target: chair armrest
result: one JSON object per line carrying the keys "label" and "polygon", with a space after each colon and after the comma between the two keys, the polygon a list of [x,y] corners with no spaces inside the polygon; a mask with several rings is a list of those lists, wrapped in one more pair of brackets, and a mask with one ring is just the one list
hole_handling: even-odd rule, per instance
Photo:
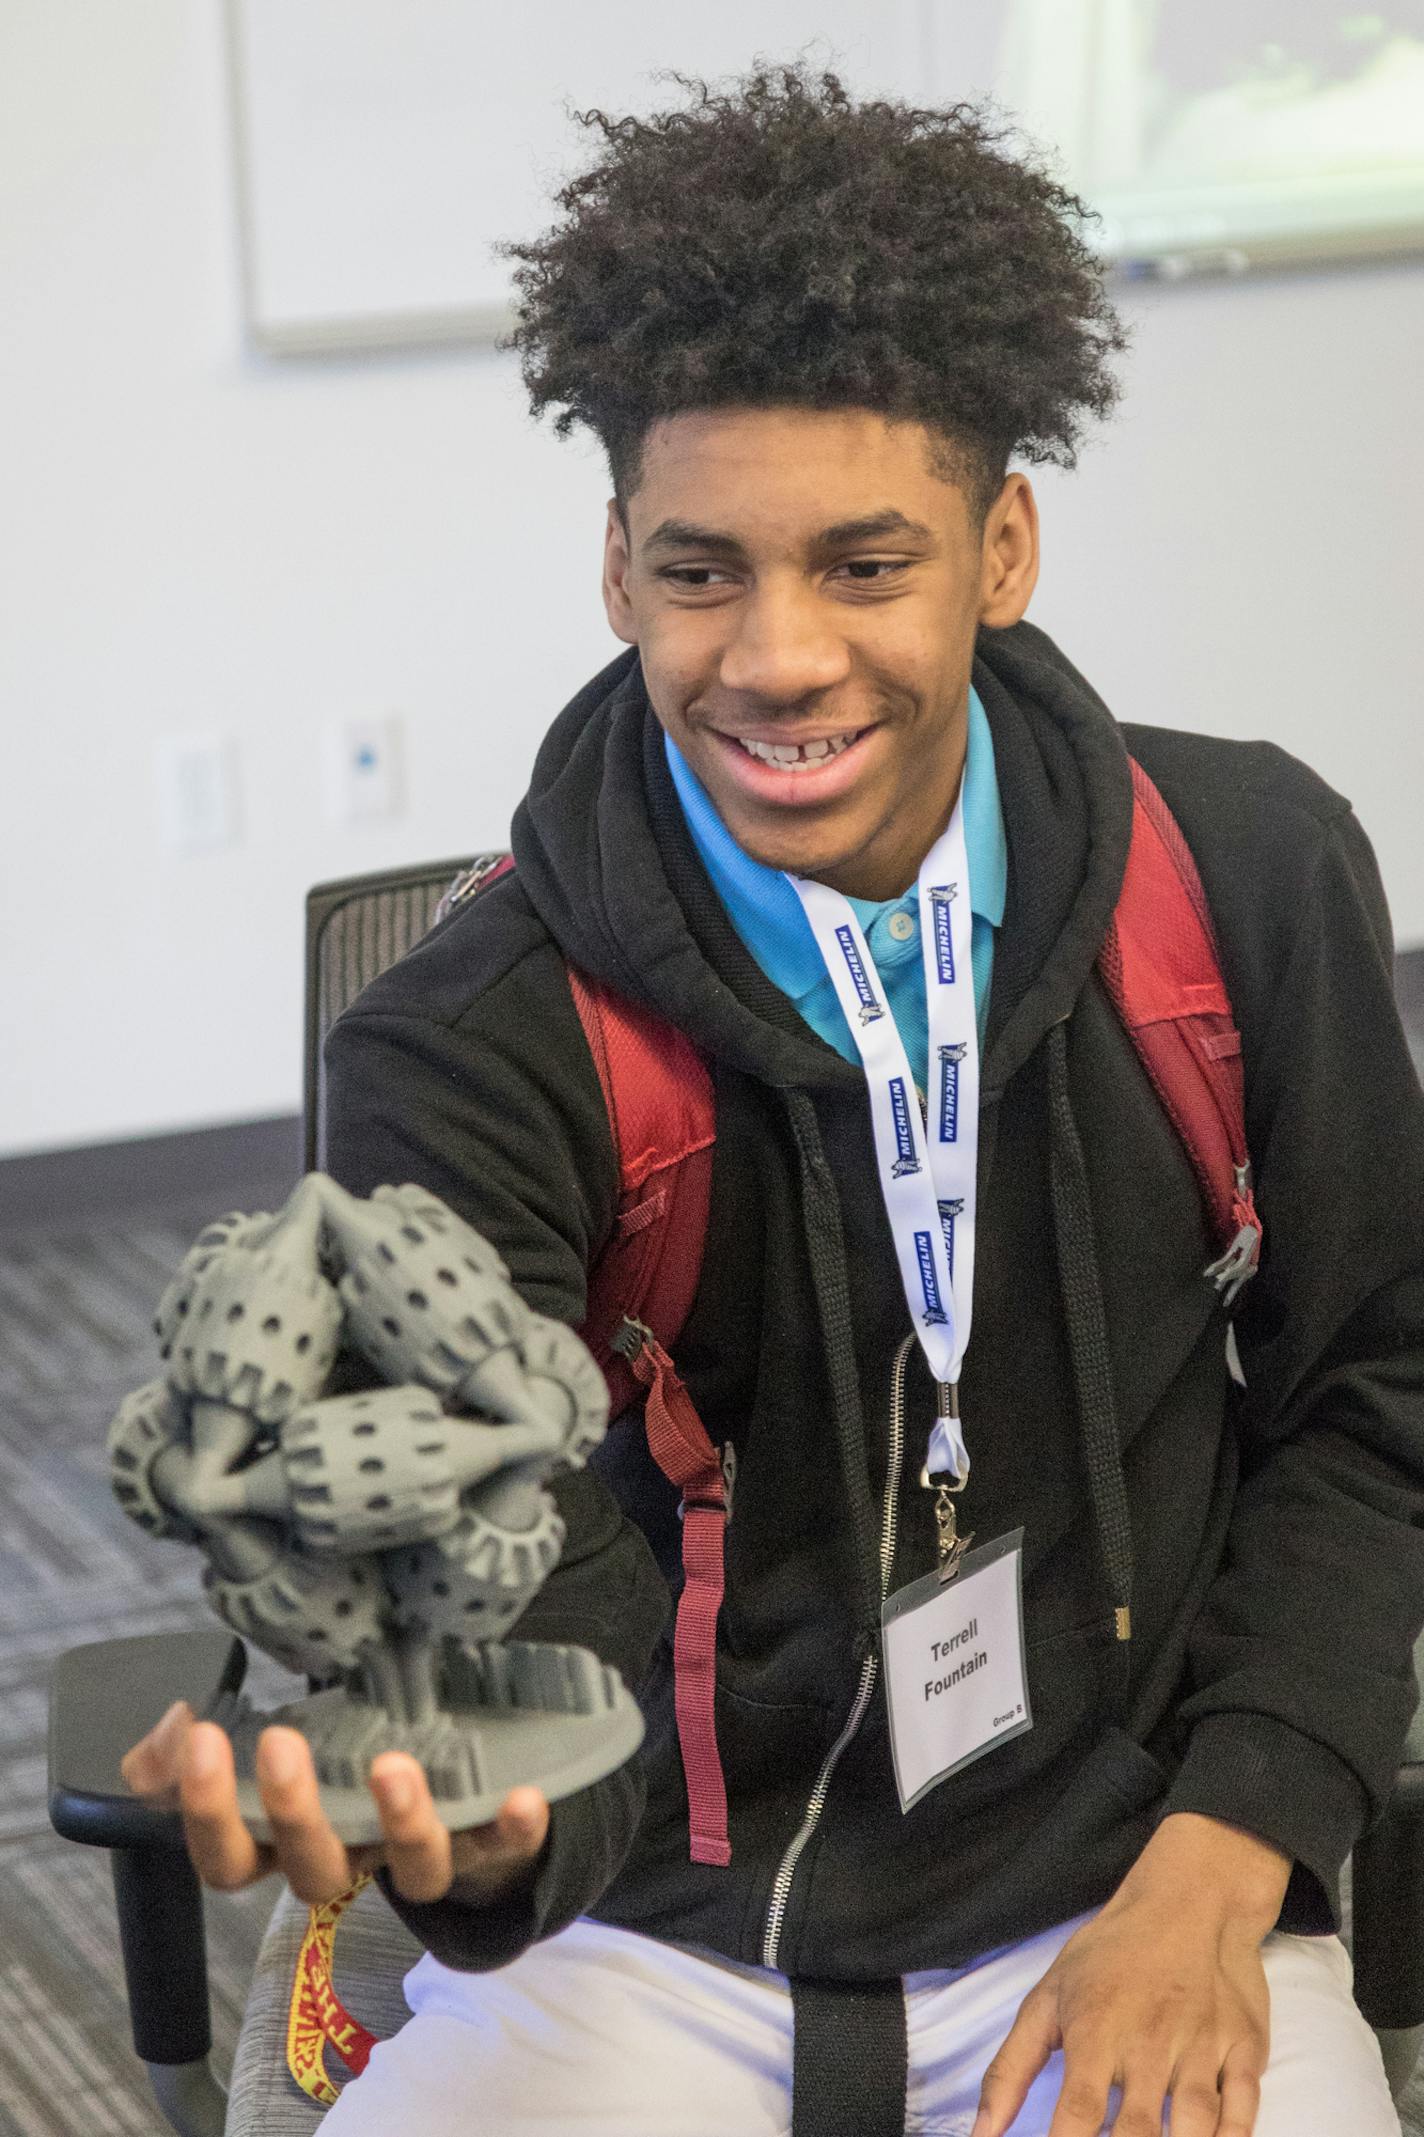
{"label": "chair armrest", "polygon": [[208,1714],[221,1696],[238,1691],[248,1662],[242,1641],[219,1627],[92,1643],[70,1650],[58,1659],[51,1683],[49,1730],[49,1815],[60,1836],[87,1844],[124,1848],[181,1845],[181,1825],[176,1812],[157,1811],[131,1794],[120,1774],[120,1760],[176,1700],[185,1699],[199,1717]]}
{"label": "chair armrest", "polygon": [[120,1771],[120,1759],[177,1699],[184,1699],[200,1717],[241,1686],[248,1658],[241,1640],[217,1627],[86,1644],[61,1656],[52,1677],[49,1738],[49,1812],[55,1830],[69,1840],[110,1847],[120,1939],[135,2050],[149,2070],[165,2120],[185,2137],[218,2137],[225,2120],[225,2096],[208,2066],[211,2032],[202,1890],[187,1852],[178,1813],[154,1809],[129,1793]]}

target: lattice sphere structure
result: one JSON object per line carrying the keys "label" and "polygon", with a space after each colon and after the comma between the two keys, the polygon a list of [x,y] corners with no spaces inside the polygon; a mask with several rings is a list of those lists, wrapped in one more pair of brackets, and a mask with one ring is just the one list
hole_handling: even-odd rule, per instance
{"label": "lattice sphere structure", "polygon": [[[278,1213],[230,1214],[203,1230],[162,1297],[154,1323],[166,1371],[123,1403],[108,1436],[114,1490],[128,1514],[150,1533],[203,1551],[205,1593],[226,1623],[312,1683],[311,1694],[267,1715],[232,1697],[214,1715],[233,1736],[243,1810],[260,1838],[268,1835],[252,1775],[256,1737],[271,1720],[301,1729],[311,1742],[328,1814],[348,1842],[380,1837],[365,1777],[376,1751],[401,1747],[422,1760],[442,1815],[453,1828],[486,1821],[513,1784],[532,1781],[553,1799],[612,1771],[641,1741],[642,1717],[619,1677],[586,1649],[505,1638],[558,1561],[565,1533],[547,1478],[585,1462],[606,1429],[608,1398],[602,1374],[576,1333],[526,1307],[489,1242],[424,1189],[383,1187],[365,1201],[312,1173]],[[336,1389],[355,1367],[374,1384]]]}

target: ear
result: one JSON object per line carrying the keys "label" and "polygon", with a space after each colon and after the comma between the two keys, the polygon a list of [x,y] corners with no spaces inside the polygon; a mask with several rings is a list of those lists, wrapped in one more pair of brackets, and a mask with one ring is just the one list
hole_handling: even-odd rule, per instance
{"label": "ear", "polygon": [[607,617],[614,634],[628,644],[637,644],[637,637],[632,605],[627,589],[630,559],[615,499],[609,498],[606,525],[602,588]]}
{"label": "ear", "polygon": [[1039,566],[1039,534],[1036,502],[1026,476],[1011,471],[986,518],[983,536],[979,622],[987,628],[1007,628],[1023,619],[1037,581]]}

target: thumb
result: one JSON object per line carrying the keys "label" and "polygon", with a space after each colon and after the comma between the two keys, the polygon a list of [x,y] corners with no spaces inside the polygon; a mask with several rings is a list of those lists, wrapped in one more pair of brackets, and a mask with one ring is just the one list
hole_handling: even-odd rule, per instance
{"label": "thumb", "polygon": [[1011,2126],[1025,2100],[1032,2083],[1061,2041],[1056,1998],[1051,1989],[1042,1983],[1023,2001],[1013,2026],[985,2071],[972,2137],[1001,2137]]}

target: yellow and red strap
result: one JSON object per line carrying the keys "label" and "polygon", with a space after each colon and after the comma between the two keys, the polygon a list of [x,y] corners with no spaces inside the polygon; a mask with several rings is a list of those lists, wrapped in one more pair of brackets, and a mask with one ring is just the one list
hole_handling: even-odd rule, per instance
{"label": "yellow and red strap", "polygon": [[325,2052],[329,2044],[355,2076],[364,2070],[376,2037],[346,2010],[335,1990],[332,1969],[335,1930],[343,1913],[371,1880],[367,1875],[337,1897],[310,1909],[308,1923],[296,1963],[288,2015],[287,2065],[298,2087],[324,2107],[334,2104],[339,2094],[327,2071]]}

